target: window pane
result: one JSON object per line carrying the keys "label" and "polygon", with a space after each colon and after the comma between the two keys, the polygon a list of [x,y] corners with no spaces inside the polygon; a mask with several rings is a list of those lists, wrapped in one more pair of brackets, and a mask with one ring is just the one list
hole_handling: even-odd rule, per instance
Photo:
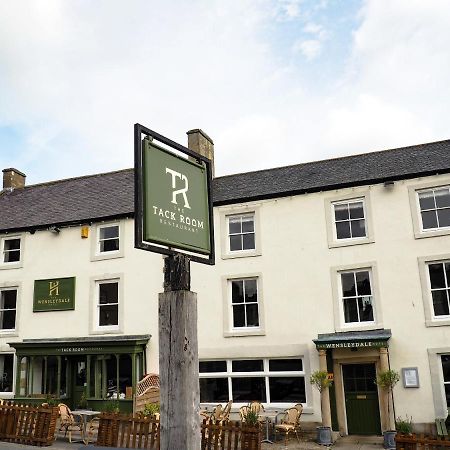
{"label": "window pane", "polygon": [[232,234],[237,233],[241,233],[241,218],[239,217],[230,217],[229,220],[229,233]]}
{"label": "window pane", "polygon": [[445,387],[445,391],[447,407],[450,407],[450,384],[446,384]]}
{"label": "window pane", "polygon": [[429,209],[433,209],[435,208],[434,195],[432,191],[428,191],[420,193],[419,194],[419,199],[420,209],[423,210]]}
{"label": "window pane", "polygon": [[254,372],[263,371],[263,360],[233,360],[232,363],[232,371],[235,372]]}
{"label": "window pane", "polygon": [[431,288],[434,289],[441,288],[445,288],[446,286],[443,267],[443,264],[439,263],[440,264],[429,264],[429,269]]}
{"label": "window pane", "polygon": [[232,282],[231,280],[232,290],[232,303],[242,303],[244,302],[243,289],[243,280],[233,280]]}
{"label": "window pane", "polygon": [[371,295],[371,289],[369,272],[367,271],[363,271],[361,272],[357,272],[356,275],[357,289],[358,295]]}
{"label": "window pane", "polygon": [[446,290],[438,290],[432,292],[433,305],[434,311],[435,316],[448,315],[449,315],[449,307],[448,303],[447,296],[448,295]]}
{"label": "window pane", "polygon": [[101,283],[103,284],[99,284],[99,296],[100,304],[115,303],[119,302],[118,301],[118,283]]}
{"label": "window pane", "polygon": [[365,237],[366,236],[365,225],[365,221],[364,219],[362,220],[354,220],[350,222],[351,229],[351,233],[353,238],[361,237]]}
{"label": "window pane", "polygon": [[357,219],[364,218],[364,213],[363,204],[362,202],[358,202],[356,203],[351,203],[349,204],[350,214],[350,218],[353,219]]}
{"label": "window pane", "polygon": [[225,402],[229,400],[228,385],[228,378],[200,378],[200,401],[204,403],[212,403]]}
{"label": "window pane", "polygon": [[334,205],[335,219],[336,221],[343,220],[348,220],[349,218],[348,204],[336,204]]}
{"label": "window pane", "polygon": [[253,233],[249,233],[251,234],[244,234],[243,237],[243,248],[244,250],[255,249],[255,237]]}
{"label": "window pane", "polygon": [[258,304],[248,304],[246,305],[247,311],[247,326],[255,326],[255,327],[259,326]]}
{"label": "window pane", "polygon": [[256,280],[252,279],[254,280],[245,280],[245,301],[248,302],[257,302],[257,284]]}
{"label": "window pane", "polygon": [[14,329],[15,327],[15,323],[16,311],[14,310],[6,310],[2,312],[0,312],[1,324],[1,328],[4,329]]}
{"label": "window pane", "polygon": [[445,269],[447,280],[447,284],[450,284],[450,263],[445,263]]}
{"label": "window pane", "polygon": [[337,239],[347,239],[351,237],[350,228],[350,223],[348,222],[337,222],[336,225],[336,231]]}
{"label": "window pane", "polygon": [[248,378],[233,378],[232,380],[233,402],[248,402],[255,401],[266,402],[265,379],[262,377],[252,377]]}
{"label": "window pane", "polygon": [[253,216],[244,216],[242,219],[242,231],[243,233],[250,232],[254,232],[254,220]]}
{"label": "window pane", "polygon": [[274,359],[269,361],[269,371],[303,371],[302,363],[302,359]]}
{"label": "window pane", "polygon": [[353,272],[351,273],[343,273],[341,274],[342,286],[342,292],[344,297],[352,296],[356,296],[355,282],[354,278],[354,274]]}
{"label": "window pane", "polygon": [[344,299],[344,312],[345,322],[348,323],[354,322],[358,322],[357,303],[356,299]]}
{"label": "window pane", "polygon": [[132,366],[131,355],[124,354],[119,356],[119,394],[121,398],[125,398],[127,391],[127,387],[132,388]]}
{"label": "window pane", "polygon": [[108,240],[102,241],[100,243],[100,252],[104,252],[117,251],[119,250],[119,239],[112,239]]}
{"label": "window pane", "polygon": [[245,325],[245,306],[243,305],[234,305],[233,308],[233,326],[236,327],[244,327]]}
{"label": "window pane", "polygon": [[225,372],[227,371],[226,362],[225,360],[220,360],[216,361],[200,361],[199,364],[199,372],[202,373],[221,372]]}
{"label": "window pane", "polygon": [[100,314],[99,325],[102,326],[118,325],[118,306],[116,305],[108,305],[106,306],[101,306],[100,309]]}
{"label": "window pane", "polygon": [[450,189],[447,188],[443,189],[439,189],[435,191],[435,196],[436,206],[437,208],[441,208],[450,207],[450,195],[449,190]]}
{"label": "window pane", "polygon": [[100,239],[105,239],[118,238],[119,236],[119,227],[117,226],[112,226],[110,227],[105,227],[100,229]]}
{"label": "window pane", "polygon": [[360,320],[363,321],[373,321],[373,313],[372,302],[371,297],[359,297],[358,299],[358,303],[360,314]]}
{"label": "window pane", "polygon": [[422,221],[423,229],[437,228],[438,226],[436,211],[427,211],[421,213],[422,217]]}
{"label": "window pane", "polygon": [[11,251],[5,252],[4,257],[4,262],[16,262],[20,261],[20,250],[13,250]]}
{"label": "window pane", "polygon": [[439,227],[446,227],[450,226],[450,208],[445,209],[439,210],[437,212],[438,215]]}
{"label": "window pane", "polygon": [[4,248],[6,251],[13,250],[20,250],[20,239],[6,239],[4,243]]}
{"label": "window pane", "polygon": [[240,235],[232,235],[228,238],[230,238],[230,249],[231,251],[242,250],[242,235],[238,234]]}
{"label": "window pane", "polygon": [[305,386],[305,381],[303,377],[269,377],[270,401],[272,403],[306,403]]}
{"label": "window pane", "polygon": [[15,309],[16,307],[17,290],[6,290],[1,292],[0,303],[0,308],[9,309]]}
{"label": "window pane", "polygon": [[445,382],[450,382],[450,355],[442,355],[441,358],[442,360],[443,376]]}
{"label": "window pane", "polygon": [[0,392],[12,392],[13,372],[13,354],[5,354],[0,356]]}

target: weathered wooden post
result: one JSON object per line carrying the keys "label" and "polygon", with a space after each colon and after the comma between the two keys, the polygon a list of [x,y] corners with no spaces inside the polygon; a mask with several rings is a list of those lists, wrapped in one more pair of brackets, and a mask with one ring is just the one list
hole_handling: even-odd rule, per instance
{"label": "weathered wooden post", "polygon": [[[166,255],[164,267],[164,293],[159,293],[159,361],[160,383],[160,450],[200,450],[201,441],[199,408],[200,398],[199,392],[197,322],[197,295],[190,291],[190,261],[211,265],[215,263],[211,195],[211,160],[203,154],[182,146],[141,125],[135,124],[135,248]],[[192,130],[190,140],[198,134],[206,139],[205,134],[199,130]],[[188,251],[188,255],[179,250]]]}
{"label": "weathered wooden post", "polygon": [[196,294],[190,291],[189,257],[180,254],[165,258],[164,277],[164,286],[165,292],[159,295],[159,356],[161,409],[160,428],[160,450],[200,450],[199,390],[197,325],[197,301]]}

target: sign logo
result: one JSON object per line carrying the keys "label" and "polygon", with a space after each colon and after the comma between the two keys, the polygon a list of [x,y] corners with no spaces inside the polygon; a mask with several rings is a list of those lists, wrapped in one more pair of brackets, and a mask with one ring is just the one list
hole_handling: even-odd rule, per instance
{"label": "sign logo", "polygon": [[53,295],[59,296],[59,281],[50,281],[49,284],[49,295],[51,296],[55,296]]}
{"label": "sign logo", "polygon": [[[171,203],[178,205],[177,200],[177,195],[182,195],[184,199],[184,208],[191,209],[186,194],[189,188],[188,180],[187,176],[176,171],[166,167],[165,174],[169,173],[171,176],[173,193],[172,191],[172,199]],[[176,181],[178,177],[183,183],[184,180],[184,188],[176,190]]]}

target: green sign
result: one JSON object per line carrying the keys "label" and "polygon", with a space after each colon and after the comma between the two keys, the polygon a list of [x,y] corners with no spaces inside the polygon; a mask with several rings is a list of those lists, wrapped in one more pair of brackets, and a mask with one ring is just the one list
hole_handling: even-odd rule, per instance
{"label": "green sign", "polygon": [[388,345],[386,340],[367,340],[369,341],[349,342],[322,342],[316,343],[316,349],[327,349],[348,348],[362,348],[369,347],[376,348],[387,347]]}
{"label": "green sign", "polygon": [[176,155],[154,144],[149,139],[143,139],[143,176],[144,192],[143,237],[144,241],[177,248],[208,255],[211,251],[207,178],[207,172],[205,167],[192,161]]}
{"label": "green sign", "polygon": [[40,280],[35,280],[33,304],[33,312],[51,311],[70,310],[75,310],[75,277],[71,277],[69,278],[64,278]]}

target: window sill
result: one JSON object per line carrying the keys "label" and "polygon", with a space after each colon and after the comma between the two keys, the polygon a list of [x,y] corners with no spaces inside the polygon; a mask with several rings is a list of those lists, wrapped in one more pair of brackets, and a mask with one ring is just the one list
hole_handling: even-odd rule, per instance
{"label": "window sill", "polygon": [[234,337],[255,336],[263,336],[266,334],[264,330],[260,328],[252,330],[250,329],[236,330],[228,331],[224,331],[224,337]]}
{"label": "window sill", "polygon": [[123,332],[119,327],[113,328],[106,328],[105,326],[105,329],[98,328],[94,330],[93,330],[89,333],[93,335],[114,334],[123,334]]}
{"label": "window sill", "polygon": [[257,250],[252,250],[250,251],[239,251],[222,254],[221,258],[224,259],[232,259],[239,258],[252,257],[261,256],[261,252]]}
{"label": "window sill", "polygon": [[367,244],[373,243],[376,241],[372,238],[368,237],[367,238],[355,239],[335,240],[329,243],[329,248],[335,248]]}
{"label": "window sill", "polygon": [[0,270],[16,269],[24,267],[22,262],[15,262],[13,263],[1,263],[0,266]]}
{"label": "window sill", "polygon": [[414,235],[416,239],[428,238],[432,237],[445,236],[450,235],[450,228],[446,228],[448,229],[428,230],[429,231],[423,230],[424,231],[415,232]]}
{"label": "window sill", "polygon": [[124,256],[123,250],[118,252],[107,252],[100,254],[96,254],[91,256],[91,261],[97,261],[113,259],[121,258],[125,257]]}
{"label": "window sill", "polygon": [[0,337],[14,337],[19,336],[19,334],[18,330],[14,329],[15,330],[0,330]]}
{"label": "window sill", "polygon": [[446,319],[442,319],[426,320],[425,323],[426,327],[430,327],[449,326],[450,324],[450,318]]}
{"label": "window sill", "polygon": [[367,331],[381,329],[383,328],[383,325],[379,323],[371,322],[369,323],[360,325],[356,323],[341,325],[336,331],[340,332],[353,331]]}

